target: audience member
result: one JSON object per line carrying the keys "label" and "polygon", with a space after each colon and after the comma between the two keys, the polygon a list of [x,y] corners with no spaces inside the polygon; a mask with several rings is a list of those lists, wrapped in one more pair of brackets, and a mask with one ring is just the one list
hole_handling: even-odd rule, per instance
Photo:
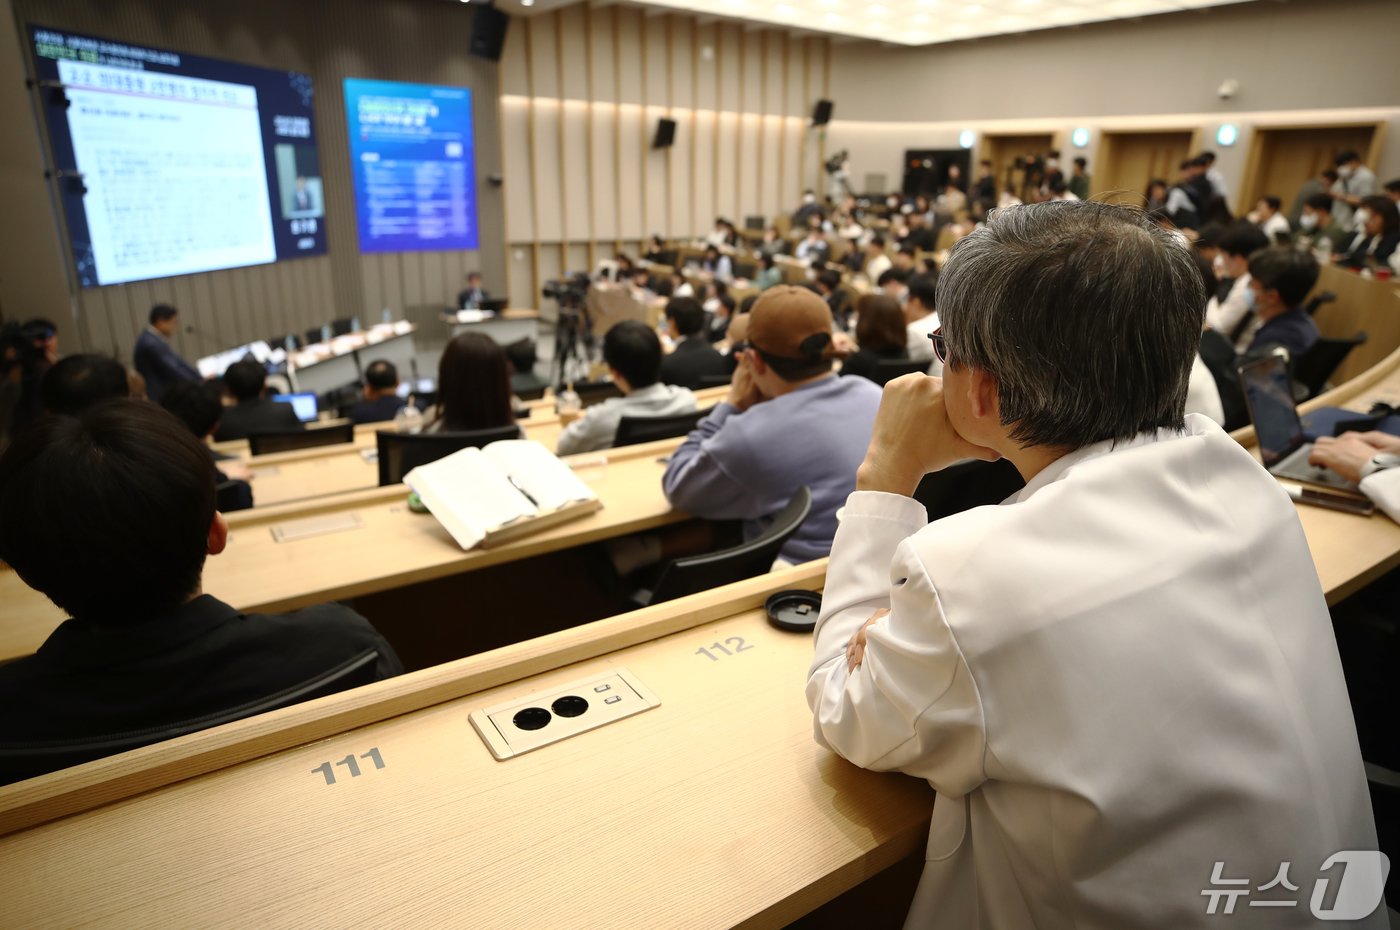
{"label": "audience member", "polygon": [[816,225],[809,228],[808,234],[797,246],[795,256],[798,260],[804,261],[814,267],[821,267],[828,261],[830,254],[830,246],[820,225]]}
{"label": "audience member", "polygon": [[658,380],[667,385],[674,385],[693,390],[698,389],[703,376],[727,374],[723,357],[711,345],[706,336],[706,312],[694,298],[673,298],[665,307],[668,334],[675,343],[675,349],[661,360]]}
{"label": "audience member", "polygon": [[178,310],[170,305],[158,304],[152,307],[148,317],[148,326],[137,338],[133,355],[134,368],[145,380],[147,393],[151,400],[158,402],[170,385],[182,381],[198,382],[202,379],[198,371],[184,360],[169,342],[178,329]]}
{"label": "audience member", "polygon": [[549,385],[548,380],[535,372],[538,361],[536,341],[526,336],[507,344],[504,349],[511,367],[510,383],[512,395],[541,397]]}
{"label": "audience member", "polygon": [[11,426],[11,433],[16,435],[41,415],[40,384],[45,374],[58,359],[58,339],[56,323],[42,317],[26,321],[20,331],[19,362],[19,389]]}
{"label": "audience member", "polygon": [[1290,222],[1281,214],[1281,200],[1277,196],[1267,195],[1259,199],[1254,210],[1249,216],[1250,221],[1259,227],[1271,244],[1277,244],[1287,240],[1291,233]]}
{"label": "audience member", "polygon": [[866,248],[866,255],[863,269],[866,276],[870,281],[876,281],[884,272],[892,267],[892,262],[890,258],[885,252],[885,239],[879,235],[872,237]]}
{"label": "audience member", "polygon": [[129,397],[130,388],[126,370],[120,363],[110,358],[93,354],[74,354],[61,359],[45,372],[39,387],[41,407],[47,415],[75,415],[98,402]]}
{"label": "audience member", "polygon": [[941,372],[941,364],[937,361],[930,335],[939,327],[939,319],[935,307],[937,271],[909,278],[907,296],[903,307],[906,335],[906,349],[908,357],[915,360],[926,360],[931,363],[930,373],[937,375]]}
{"label": "audience member", "polygon": [[880,400],[880,389],[864,378],[837,378],[832,372],[832,316],[822,300],[805,289],[781,285],[763,293],[747,316],[747,349],[742,352],[728,398],[704,418],[671,458],[662,481],[668,499],[675,508],[706,519],[743,519],[746,540],[762,533],[767,518],[785,506],[802,485],[810,488],[813,499],[811,514],[781,551],[782,559],[795,563],[826,556],[836,529],[835,511],[853,488],[855,469]]}
{"label": "audience member", "polygon": [[1258,326],[1258,321],[1252,312],[1253,293],[1249,286],[1248,262],[1251,255],[1269,245],[1267,237],[1256,226],[1242,222],[1230,226],[1221,236],[1216,264],[1217,277],[1230,280],[1230,288],[1224,300],[1211,296],[1206,308],[1206,323],[1241,351],[1248,346]]}
{"label": "audience member", "polygon": [[737,304],[732,294],[726,293],[718,298],[718,305],[714,313],[708,315],[708,319],[704,331],[705,340],[712,345],[727,340],[729,325],[736,311]]}
{"label": "audience member", "polygon": [[909,356],[906,345],[907,339],[903,311],[897,301],[887,295],[871,293],[861,296],[856,302],[857,322],[855,336],[858,349],[845,360],[840,371],[841,376],[859,376],[877,382],[878,363],[883,360],[907,360]]}
{"label": "audience member", "polygon": [[391,421],[406,404],[406,399],[399,397],[397,392],[400,382],[396,367],[390,361],[379,359],[372,362],[365,368],[363,398],[353,406],[350,412],[350,419],[357,424]]}
{"label": "audience member", "polygon": [[250,434],[271,431],[304,429],[304,425],[297,416],[291,404],[274,401],[264,395],[266,371],[262,363],[246,358],[229,366],[223,376],[223,387],[235,402],[234,406],[226,407],[215,436],[218,442],[247,438]]}
{"label": "audience member", "polygon": [[820,220],[825,218],[825,211],[823,207],[818,201],[814,192],[809,189],[804,191],[801,204],[792,217],[792,228],[797,229],[804,229],[809,227],[809,221],[814,217]]}
{"label": "audience member", "polygon": [[780,283],[783,279],[783,272],[777,265],[774,254],[764,253],[760,259],[760,269],[754,279],[754,286],[761,291]]}
{"label": "audience member", "polygon": [[457,299],[457,308],[462,309],[475,309],[484,301],[489,299],[489,293],[484,289],[481,274],[476,271],[471,271],[466,276],[466,288],[459,293]]}
{"label": "audience member", "polygon": [[853,311],[849,293],[842,283],[842,274],[834,269],[825,269],[817,275],[815,281],[816,291],[826,303],[831,314],[835,328],[842,333],[850,330]]}
{"label": "audience member", "polygon": [[[212,382],[179,381],[171,384],[158,403],[186,426],[193,435],[203,443],[215,434],[223,413],[223,407],[217,385]],[[226,512],[251,508],[254,504],[249,468],[227,455],[206,446],[211,458],[215,463],[215,478],[218,485],[233,484],[235,488],[228,493],[235,506],[220,506],[220,510]]]}
{"label": "audience member", "polygon": [[771,257],[788,254],[789,245],[775,226],[769,226],[765,230],[761,241],[758,246],[758,252],[765,257]]}
{"label": "audience member", "polygon": [[1197,157],[1204,170],[1203,176],[1210,187],[1212,196],[1228,201],[1228,189],[1222,172],[1215,167],[1216,155],[1213,151],[1203,151]]}
{"label": "audience member", "polygon": [[[1202,893],[1216,861],[1243,890],[1268,882],[1291,860],[1293,881],[1309,888],[1318,867],[1337,851],[1377,849],[1367,786],[1326,604],[1296,511],[1277,484],[1237,442],[1204,418],[1182,415],[1187,375],[1201,325],[1201,292],[1189,253],[1135,212],[1103,204],[1035,205],[999,213],[955,249],[940,279],[939,308],[946,348],[943,381],[914,375],[890,383],[833,548],[807,689],[818,741],[859,766],[925,777],[937,792],[924,869],[907,927],[1206,926]],[[980,507],[928,524],[924,506],[911,498],[922,477],[964,459],[1008,459],[1029,483],[1005,505]],[[1123,365],[1124,345],[1153,347]]]}
{"label": "audience member", "polygon": [[1200,225],[1200,211],[1203,204],[1196,199],[1197,195],[1194,185],[1196,178],[1200,177],[1200,164],[1190,159],[1180,162],[1178,182],[1168,191],[1165,208],[1173,223],[1180,229],[1198,229]]}
{"label": "audience member", "polygon": [[618,323],[608,330],[603,339],[603,357],[613,382],[622,391],[623,397],[609,399],[585,409],[580,419],[568,424],[558,440],[557,451],[560,456],[611,448],[622,416],[661,417],[693,412],[696,408],[695,396],[689,389],[659,382],[662,354],[660,340],[652,329],[640,321],[629,320]]}
{"label": "audience member", "polygon": [[[324,604],[281,616],[242,613],[202,591],[201,577],[206,556],[221,553],[228,539],[228,526],[215,508],[215,470],[207,449],[167,412],[145,403],[120,400],[96,405],[75,416],[47,417],[15,442],[0,459],[0,558],[70,616],[33,655],[0,667],[0,705],[26,710],[2,716],[0,743],[94,741],[90,757],[104,755],[100,738],[136,735],[186,723],[195,730],[203,717],[257,713],[260,703],[289,694],[372,649],[378,655],[367,679],[385,678],[404,671],[393,650],[363,618],[339,604]],[[42,766],[6,767],[0,782],[42,774]]]}
{"label": "audience member", "polygon": [[1253,294],[1253,311],[1261,323],[1246,350],[1249,355],[1257,355],[1278,346],[1285,348],[1295,360],[1305,354],[1319,338],[1318,328],[1301,305],[1320,277],[1318,263],[1310,253],[1283,246],[1274,246],[1252,254],[1248,262],[1249,285]]}
{"label": "audience member", "polygon": [[1067,183],[1068,189],[1078,200],[1089,200],[1091,189],[1091,179],[1087,172],[1087,160],[1081,156],[1073,160],[1072,174]]}
{"label": "audience member", "polygon": [[1298,222],[1299,230],[1294,236],[1294,244],[1304,248],[1330,253],[1342,254],[1353,237],[1338,226],[1332,216],[1334,198],[1328,193],[1319,193],[1311,196],[1304,202]]}
{"label": "audience member", "polygon": [[664,259],[668,257],[666,253],[665,243],[662,237],[658,235],[652,235],[642,256],[645,261],[652,263],[666,264]]}
{"label": "audience member", "polygon": [[728,282],[733,276],[732,263],[729,257],[722,254],[716,246],[711,243],[705,250],[701,265],[703,271],[714,276],[718,280]]}
{"label": "audience member", "polygon": [[876,282],[878,289],[885,294],[894,298],[902,305],[907,297],[908,291],[907,283],[910,277],[909,273],[892,268],[882,274]]}
{"label": "audience member", "polygon": [[1335,202],[1334,218],[1343,229],[1352,230],[1358,229],[1360,224],[1354,222],[1354,211],[1360,208],[1364,199],[1375,194],[1376,178],[1373,172],[1363,164],[1358,152],[1349,150],[1338,154],[1335,160],[1338,179],[1331,189]]}
{"label": "audience member", "polygon": [[979,173],[971,192],[972,201],[982,204],[985,209],[989,209],[997,204],[997,188],[991,160],[984,159],[979,162]]}
{"label": "audience member", "polygon": [[1352,268],[1361,268],[1373,265],[1383,268],[1400,244],[1400,207],[1388,197],[1374,195],[1362,199],[1355,215],[1358,231],[1338,261],[1341,266]]}
{"label": "audience member", "polygon": [[439,362],[438,399],[432,420],[423,428],[426,433],[475,431],[504,427],[515,423],[510,377],[511,365],[504,349],[490,337],[478,332],[467,332],[454,337],[445,348]]}
{"label": "audience member", "polygon": [[1168,199],[1168,186],[1165,180],[1155,178],[1148,181],[1144,201],[1144,211],[1149,213],[1156,210],[1166,210]]}
{"label": "audience member", "polygon": [[1328,194],[1330,201],[1331,191],[1338,178],[1336,171],[1331,168],[1326,168],[1317,176],[1309,179],[1301,185],[1288,216],[1291,226],[1298,227],[1306,201],[1318,194]]}

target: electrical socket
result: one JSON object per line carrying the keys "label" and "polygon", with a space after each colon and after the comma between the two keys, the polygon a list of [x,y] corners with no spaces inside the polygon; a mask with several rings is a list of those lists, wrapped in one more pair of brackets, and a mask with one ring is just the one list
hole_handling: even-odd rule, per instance
{"label": "electrical socket", "polygon": [[660,701],[625,668],[617,668],[587,679],[522,698],[472,711],[468,718],[496,760],[505,760],[659,706]]}

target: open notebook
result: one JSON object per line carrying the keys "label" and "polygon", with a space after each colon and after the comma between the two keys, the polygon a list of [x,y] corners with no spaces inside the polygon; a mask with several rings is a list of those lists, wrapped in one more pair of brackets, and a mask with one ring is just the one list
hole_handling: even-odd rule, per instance
{"label": "open notebook", "polygon": [[468,448],[408,472],[403,481],[417,494],[431,513],[465,550],[487,545],[600,510],[602,506],[595,493],[561,460],[540,443],[527,440],[501,440],[480,449]]}

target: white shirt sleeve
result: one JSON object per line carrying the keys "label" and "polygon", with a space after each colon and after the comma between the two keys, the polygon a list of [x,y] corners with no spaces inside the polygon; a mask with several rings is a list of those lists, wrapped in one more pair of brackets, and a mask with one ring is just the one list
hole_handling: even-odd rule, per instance
{"label": "white shirt sleeve", "polygon": [[[929,780],[940,793],[962,797],[984,781],[985,726],[979,693],[926,569],[907,537],[921,528],[927,519],[923,506],[908,498],[875,492],[856,492],[849,498],[832,551],[821,617],[815,631],[815,655],[806,694],[814,715],[816,740],[858,766],[875,770],[897,770]],[[868,628],[863,663],[853,672],[847,672],[846,646],[853,635],[882,606],[892,612]]]}
{"label": "white shirt sleeve", "polygon": [[1360,490],[1393,520],[1400,523],[1400,466],[1377,471],[1360,481]]}
{"label": "white shirt sleeve", "polygon": [[1249,286],[1250,276],[1246,273],[1236,280],[1225,300],[1221,303],[1213,298],[1207,306],[1207,321],[1211,327],[1219,332],[1228,339],[1232,330],[1244,317],[1252,307],[1252,296]]}

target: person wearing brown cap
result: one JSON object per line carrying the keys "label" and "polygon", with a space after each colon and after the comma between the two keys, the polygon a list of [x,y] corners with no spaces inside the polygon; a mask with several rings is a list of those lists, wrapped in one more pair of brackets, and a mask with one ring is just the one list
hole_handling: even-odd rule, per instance
{"label": "person wearing brown cap", "polygon": [[747,316],[747,347],[735,351],[738,362],[728,398],[703,419],[671,458],[662,485],[673,507],[706,519],[743,519],[745,540],[762,533],[768,517],[782,508],[802,485],[809,488],[813,497],[811,514],[781,551],[781,559],[795,564],[828,555],[836,528],[835,513],[852,490],[880,401],[881,389],[865,379],[833,376],[833,323],[824,300],[805,288],[778,285],[764,292]]}

